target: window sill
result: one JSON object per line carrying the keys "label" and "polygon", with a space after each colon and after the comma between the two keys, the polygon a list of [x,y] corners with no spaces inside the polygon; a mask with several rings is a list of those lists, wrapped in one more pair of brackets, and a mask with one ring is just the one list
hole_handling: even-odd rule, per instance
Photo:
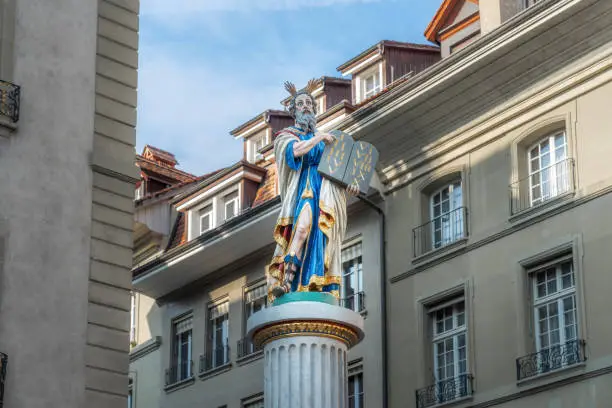
{"label": "window sill", "polygon": [[571,202],[571,200],[575,195],[575,190],[565,193],[538,205],[530,207],[524,210],[522,210],[510,216],[509,221],[517,224],[530,221],[545,213],[558,209]]}
{"label": "window sill", "polygon": [[167,385],[163,388],[166,393],[170,393],[189,386],[193,384],[195,381],[194,375],[185,379],[175,383]]}
{"label": "window sill", "polygon": [[263,357],[263,350],[260,350],[241,357],[236,360],[237,365],[240,366],[247,364],[260,359]]}
{"label": "window sill", "polygon": [[413,266],[421,267],[432,262],[434,262],[444,257],[459,251],[463,250],[466,246],[469,237],[464,237],[452,243],[439,248],[437,248],[422,255],[417,256],[413,258],[412,262]]}
{"label": "window sill", "polygon": [[[580,373],[570,373],[576,370],[583,369],[587,366],[585,361],[565,367],[561,368],[520,380],[517,381],[517,387],[526,386],[531,384],[535,382],[538,382],[544,379],[549,379],[563,373],[570,374],[572,375],[567,375],[567,377],[580,374]],[[541,385],[540,383],[536,385]]]}
{"label": "window sill", "polygon": [[198,375],[201,380],[205,380],[212,377],[222,374],[228,371],[232,368],[232,364],[231,363],[227,363],[227,364],[222,365],[203,372],[200,372]]}

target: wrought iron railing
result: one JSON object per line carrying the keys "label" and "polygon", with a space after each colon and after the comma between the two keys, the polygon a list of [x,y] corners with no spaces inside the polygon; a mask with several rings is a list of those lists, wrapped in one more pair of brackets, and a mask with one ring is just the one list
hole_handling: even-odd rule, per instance
{"label": "wrought iron railing", "polygon": [[515,182],[510,185],[511,214],[514,215],[520,212],[545,203],[550,200],[570,192],[574,191],[574,162],[571,158],[559,162],[531,173],[529,176]]}
{"label": "wrought iron railing", "polygon": [[242,358],[258,352],[264,349],[260,346],[256,346],[250,338],[246,337],[241,339],[237,343],[237,358]]}
{"label": "wrought iron railing", "polygon": [[456,209],[441,215],[432,219],[426,223],[413,229],[413,248],[415,257],[426,254],[431,251],[451,244],[468,236],[467,221],[467,207],[460,207]]}
{"label": "wrought iron railing", "polygon": [[473,391],[472,386],[472,382],[473,378],[471,374],[464,374],[456,377],[436,382],[436,383],[418,390],[416,392],[416,402],[417,408],[424,408],[433,406],[441,403],[448,402],[472,395]]}
{"label": "wrought iron railing", "polygon": [[0,80],[0,114],[9,118],[15,123],[19,121],[20,101],[20,86],[14,84],[9,82]]}
{"label": "wrought iron railing", "polygon": [[4,385],[7,371],[8,357],[5,353],[0,353],[0,407],[4,406],[3,405],[4,393]]}
{"label": "wrought iron railing", "polygon": [[200,374],[228,364],[230,361],[230,349],[229,345],[219,346],[208,351],[203,355],[200,356],[200,365],[199,370]]}
{"label": "wrought iron railing", "polygon": [[341,299],[341,305],[346,308],[353,310],[357,312],[361,312],[366,309],[365,304],[365,294],[362,290],[362,292],[358,292]]}
{"label": "wrought iron railing", "polygon": [[572,340],[559,345],[544,349],[538,352],[521,357],[516,360],[517,380],[521,380],[552,371],[567,367],[586,361],[585,350],[585,341],[581,340]]}
{"label": "wrought iron railing", "polygon": [[193,360],[185,360],[176,363],[165,371],[165,385],[168,386],[182,381],[191,378],[193,375]]}

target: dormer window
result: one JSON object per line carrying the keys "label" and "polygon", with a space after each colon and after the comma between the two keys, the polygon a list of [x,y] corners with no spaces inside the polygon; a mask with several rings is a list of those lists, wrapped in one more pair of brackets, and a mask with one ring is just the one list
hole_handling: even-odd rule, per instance
{"label": "dormer window", "polygon": [[259,151],[268,144],[267,131],[266,129],[265,131],[257,134],[247,140],[247,158],[249,162],[254,163],[260,160],[263,160],[263,158]]}
{"label": "dormer window", "polygon": [[379,63],[357,76],[357,95],[356,102],[358,103],[375,95],[382,90],[382,82],[381,77],[382,65]]}
{"label": "dormer window", "polygon": [[200,229],[200,235],[208,231],[213,228],[213,205],[209,205],[202,209],[199,213]]}
{"label": "dormer window", "polygon": [[224,206],[225,210],[224,215],[224,220],[228,220],[238,215],[239,204],[239,200],[238,191],[229,194],[224,197]]}
{"label": "dormer window", "polygon": [[325,112],[325,101],[324,96],[322,96],[316,99],[317,113],[319,115]]}

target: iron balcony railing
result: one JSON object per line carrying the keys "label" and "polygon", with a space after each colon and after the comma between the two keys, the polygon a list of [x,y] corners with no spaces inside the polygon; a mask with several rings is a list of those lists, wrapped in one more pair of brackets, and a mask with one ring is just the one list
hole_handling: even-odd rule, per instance
{"label": "iron balcony railing", "polygon": [[0,407],[4,406],[3,405],[4,393],[4,385],[7,371],[8,357],[5,353],[0,353]]}
{"label": "iron balcony railing", "polygon": [[341,305],[346,308],[353,310],[357,312],[361,312],[366,309],[365,304],[365,294],[362,290],[362,292],[358,292],[341,299]]}
{"label": "iron balcony railing", "polygon": [[517,379],[518,381],[563,368],[568,367],[586,361],[585,350],[585,341],[577,339],[558,345],[521,357],[516,360]]}
{"label": "iron balcony railing", "polygon": [[435,384],[423,388],[416,391],[416,402],[417,408],[424,408],[466,397],[473,394],[472,385],[473,378],[471,374],[464,374],[456,377],[436,382]]}
{"label": "iron balcony railing", "polygon": [[19,118],[20,102],[20,86],[14,84],[9,82],[0,80],[0,114],[9,118],[14,123],[18,122]]}
{"label": "iron balcony railing", "polygon": [[432,219],[426,223],[413,229],[413,249],[415,258],[436,249],[444,247],[464,238],[468,236],[467,221],[468,212],[466,207],[460,207]]}
{"label": "iron balcony railing", "polygon": [[211,350],[207,351],[205,354],[200,356],[200,366],[199,370],[200,374],[207,372],[214,369],[225,365],[229,363],[230,359],[230,349],[229,345],[223,345],[225,346],[216,347]]}
{"label": "iron balcony railing", "polygon": [[251,355],[263,350],[263,349],[260,345],[259,347],[254,344],[252,340],[246,337],[237,341],[237,358],[242,358]]}
{"label": "iron balcony railing", "polygon": [[573,159],[569,158],[533,172],[529,176],[517,181],[510,185],[511,214],[514,215],[523,211],[543,204],[550,200],[560,196],[574,191],[574,163]]}
{"label": "iron balcony railing", "polygon": [[193,360],[185,360],[176,363],[165,371],[165,385],[168,386],[175,384],[190,378],[193,376]]}

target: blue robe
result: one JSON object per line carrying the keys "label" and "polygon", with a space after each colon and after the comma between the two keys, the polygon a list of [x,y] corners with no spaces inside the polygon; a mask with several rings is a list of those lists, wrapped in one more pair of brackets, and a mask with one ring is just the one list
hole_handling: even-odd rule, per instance
{"label": "blue robe", "polygon": [[[296,272],[292,285],[292,291],[307,291],[310,284],[325,276],[325,270],[324,263],[327,238],[319,227],[320,206],[319,201],[322,181],[322,177],[317,169],[325,147],[324,143],[320,142],[305,155],[297,158],[294,155],[293,146],[296,141],[291,141],[286,149],[285,154],[286,163],[292,170],[300,172],[298,186],[298,196],[293,213],[294,222],[297,223],[298,218],[305,204],[309,202],[312,212],[312,218],[310,230],[305,247],[301,256],[302,266]],[[339,285],[335,283],[321,286],[321,291],[326,292],[339,291]],[[312,133],[303,134],[299,129],[294,128],[302,141],[310,140],[315,135]]]}

